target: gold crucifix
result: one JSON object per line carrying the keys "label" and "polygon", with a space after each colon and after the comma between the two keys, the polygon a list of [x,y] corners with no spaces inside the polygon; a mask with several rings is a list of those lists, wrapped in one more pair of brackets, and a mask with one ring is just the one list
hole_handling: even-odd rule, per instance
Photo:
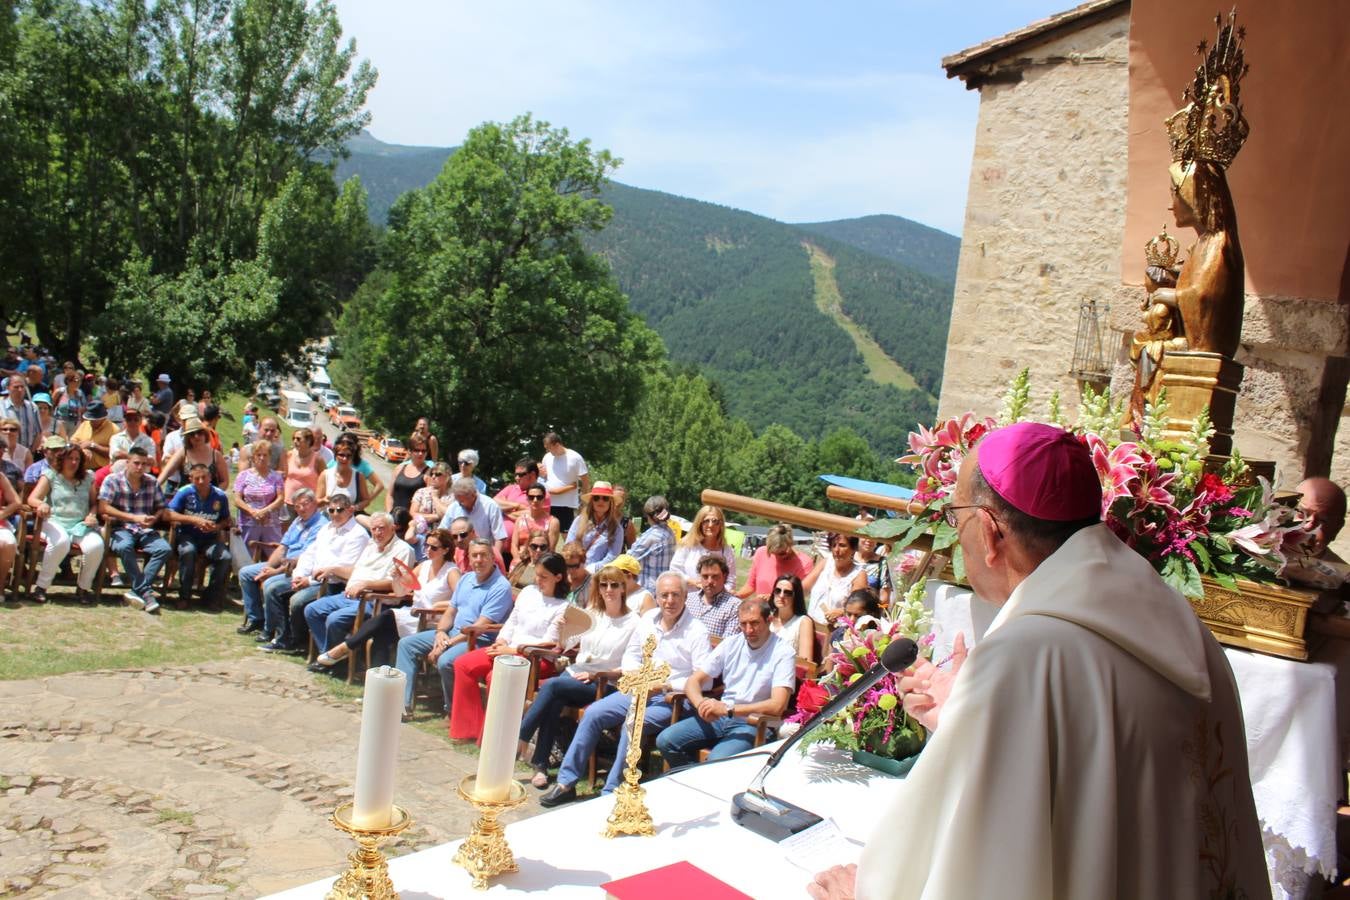
{"label": "gold crucifix", "polygon": [[632,696],[632,701],[628,715],[623,726],[628,733],[629,741],[622,784],[615,790],[616,804],[607,822],[605,836],[611,838],[620,835],[654,835],[654,825],[644,802],[645,791],[639,784],[639,773],[637,764],[641,754],[641,738],[649,692],[664,685],[671,672],[670,665],[665,661],[653,666],[652,659],[657,642],[655,633],[648,635],[644,644],[642,662],[639,668],[623,674],[618,684],[619,690]]}

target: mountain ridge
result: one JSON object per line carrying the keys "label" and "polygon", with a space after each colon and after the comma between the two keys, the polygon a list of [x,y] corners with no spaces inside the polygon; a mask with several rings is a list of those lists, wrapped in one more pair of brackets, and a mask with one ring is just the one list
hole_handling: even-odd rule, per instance
{"label": "mountain ridge", "polygon": [[[935,414],[954,285],[834,236],[722,205],[610,181],[601,196],[615,211],[608,227],[584,238],[589,248],[605,258],[634,310],[662,336],[673,362],[693,365],[719,384],[729,413],[759,430],[778,422],[806,438],[817,439],[842,426],[852,428],[883,456],[897,453],[916,422],[929,422]],[[370,198],[370,214],[382,218],[399,195],[434,180],[453,150],[385,144],[366,131],[349,143],[350,156],[337,162],[337,180],[359,174]],[[820,305],[807,242],[834,261],[835,305],[867,340],[860,341]],[[915,388],[901,389],[892,369],[876,365],[878,352],[914,381]],[[883,230],[875,221],[861,231],[874,243]],[[923,242],[896,240],[891,248],[925,246]],[[895,222],[926,228],[897,216]],[[889,372],[873,380],[868,373]],[[867,361],[860,347],[874,355]]]}

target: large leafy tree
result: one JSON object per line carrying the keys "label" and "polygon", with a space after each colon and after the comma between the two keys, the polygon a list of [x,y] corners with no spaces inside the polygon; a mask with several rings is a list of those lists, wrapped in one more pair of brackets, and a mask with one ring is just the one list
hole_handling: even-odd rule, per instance
{"label": "large leafy tree", "polygon": [[[338,195],[331,183],[331,160],[370,118],[361,109],[377,75],[342,35],[335,10],[328,0],[0,0],[0,149],[7,162],[0,180],[0,308],[7,321],[32,316],[42,341],[73,357],[92,328],[101,355],[132,359],[140,367],[204,371],[205,384],[221,384],[242,366],[205,366],[188,348],[239,343],[238,352],[287,363],[306,339],[322,331],[363,275],[352,266],[370,258],[368,234],[354,234],[350,208],[363,194]],[[278,313],[244,338],[210,330],[230,316],[142,317],[162,301],[167,285],[176,282],[188,296],[239,296],[239,279],[246,276],[254,304],[274,305]],[[145,322],[143,330],[127,331],[130,318]]]}
{"label": "large leafy tree", "polygon": [[361,327],[340,331],[344,353],[361,368],[363,398],[384,425],[400,434],[421,414],[432,418],[452,445],[478,447],[488,467],[505,466],[549,429],[561,431],[567,443],[596,458],[628,433],[627,417],[640,397],[643,374],[664,354],[658,337],[631,313],[605,262],[582,247],[581,234],[603,228],[611,210],[595,196],[618,162],[612,156],[526,115],[506,124],[489,123],[472,130],[432,185],[404,196],[391,212],[386,244],[389,287],[376,297],[366,296],[351,316]]}

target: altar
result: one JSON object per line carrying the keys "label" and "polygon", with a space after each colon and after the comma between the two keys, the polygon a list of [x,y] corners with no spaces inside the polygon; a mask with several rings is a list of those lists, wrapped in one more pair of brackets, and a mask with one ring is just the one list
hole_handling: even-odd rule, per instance
{"label": "altar", "polygon": [[[731,797],[744,789],[765,762],[764,750],[715,764],[695,767],[645,783],[647,802],[657,832],[653,837],[606,838],[601,835],[613,806],[612,797],[601,796],[514,823],[505,832],[521,871],[495,878],[483,897],[547,896],[591,900],[604,897],[603,883],[687,860],[740,891],[757,898],[806,898],[806,886],[827,864],[853,862],[889,805],[901,781],[858,765],[832,747],[817,745],[802,755],[792,751],[768,779],[768,791],[834,821],[840,834],[815,848],[790,851],[732,822]],[[390,860],[389,869],[395,887],[404,899],[477,897],[468,874],[451,861],[460,843],[453,842]],[[333,878],[272,895],[279,900],[311,900],[324,897]]]}

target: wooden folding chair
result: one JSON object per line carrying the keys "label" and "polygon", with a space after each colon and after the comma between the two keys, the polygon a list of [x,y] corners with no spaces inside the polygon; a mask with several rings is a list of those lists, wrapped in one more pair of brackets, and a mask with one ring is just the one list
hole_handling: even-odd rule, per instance
{"label": "wooden folding chair", "polygon": [[[22,585],[26,597],[31,595],[47,544],[46,539],[41,530],[44,518],[33,513],[30,527],[28,515],[21,517],[21,528],[18,535],[19,555],[16,559],[16,578],[21,573],[22,580],[13,583]],[[100,564],[94,578],[92,590],[95,603],[101,602],[106,570],[104,566]],[[82,550],[78,542],[72,540],[68,556],[82,555]],[[108,554],[105,537],[105,556]]]}

